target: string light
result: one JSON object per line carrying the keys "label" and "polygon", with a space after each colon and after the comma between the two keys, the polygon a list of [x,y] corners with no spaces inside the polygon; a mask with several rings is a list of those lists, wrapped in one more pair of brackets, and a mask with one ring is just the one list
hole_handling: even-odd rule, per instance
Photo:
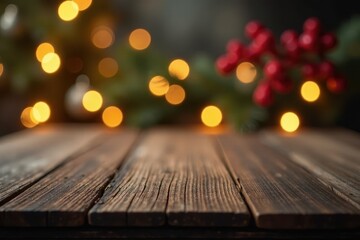
{"label": "string light", "polygon": [[109,27],[105,26],[99,26],[95,28],[94,28],[91,35],[92,43],[93,43],[95,47],[102,49],[110,47],[113,43],[115,39],[114,33],[113,32]]}
{"label": "string light", "polygon": [[91,3],[92,5],[92,0],[73,0],[78,6],[79,11],[83,11],[90,7]]}
{"label": "string light", "polygon": [[88,111],[91,112],[95,112],[99,110],[102,106],[103,102],[103,99],[100,93],[94,90],[90,90],[85,93],[82,99],[82,103],[84,108]]}
{"label": "string light", "polygon": [[117,127],[118,126],[122,123],[123,119],[123,114],[121,110],[118,107],[114,106],[109,106],[103,111],[102,115],[102,119],[105,125],[111,128]]}
{"label": "string light", "polygon": [[107,78],[110,78],[116,75],[118,71],[118,64],[115,59],[111,58],[104,58],[99,62],[98,67],[98,69],[101,75]]}
{"label": "string light", "polygon": [[37,122],[42,123],[46,122],[50,117],[51,113],[50,107],[49,106],[46,102],[40,101],[36,103],[35,103],[32,109],[31,110],[31,116],[33,120],[34,118]]}
{"label": "string light", "polygon": [[148,86],[151,93],[156,96],[162,96],[166,94],[168,92],[169,88],[169,82],[162,76],[155,76],[149,81],[149,85]]}
{"label": "string light", "polygon": [[40,43],[36,50],[35,54],[38,61],[41,62],[45,55],[49,53],[54,53],[55,51],[53,45],[47,42]]}
{"label": "string light", "polygon": [[129,43],[132,48],[136,50],[144,50],[149,47],[149,46],[151,42],[151,36],[149,32],[147,30],[139,28],[132,31],[129,36]]}
{"label": "string light", "polygon": [[181,59],[174,59],[169,65],[168,70],[170,75],[179,79],[180,80],[184,80],[188,77],[190,70],[190,68],[187,62]]}
{"label": "string light", "polygon": [[70,21],[76,18],[79,12],[79,8],[76,2],[68,0],[66,0],[59,5],[58,10],[58,14],[61,20],[62,19],[64,21]]}
{"label": "string light", "polygon": [[301,95],[304,100],[309,102],[313,102],[317,100],[320,96],[320,89],[317,83],[313,81],[307,81],[303,83],[301,87]]}
{"label": "string light", "polygon": [[58,54],[51,52],[49,53],[48,53],[42,58],[41,65],[43,71],[50,74],[55,72],[59,69],[61,64],[61,60]]}
{"label": "string light", "polygon": [[221,123],[222,119],[222,114],[221,110],[218,107],[211,105],[204,108],[201,113],[201,119],[204,125],[208,126],[209,127],[215,127],[219,125]]}
{"label": "string light", "polygon": [[255,67],[252,63],[248,62],[243,62],[239,64],[236,69],[236,76],[239,81],[246,84],[249,83],[253,82],[257,74],[256,68]]}
{"label": "string light", "polygon": [[26,107],[22,112],[20,116],[20,120],[23,126],[27,128],[32,128],[36,126],[39,122],[35,119],[33,118],[31,113],[33,108],[34,107]]}
{"label": "string light", "polygon": [[293,112],[286,112],[281,116],[280,123],[281,128],[285,131],[290,133],[293,132],[294,132],[299,128],[300,124],[300,120],[298,116]]}
{"label": "string light", "polygon": [[165,98],[167,101],[169,103],[173,105],[177,105],[182,103],[185,99],[185,90],[179,85],[174,84],[170,86],[165,96]]}

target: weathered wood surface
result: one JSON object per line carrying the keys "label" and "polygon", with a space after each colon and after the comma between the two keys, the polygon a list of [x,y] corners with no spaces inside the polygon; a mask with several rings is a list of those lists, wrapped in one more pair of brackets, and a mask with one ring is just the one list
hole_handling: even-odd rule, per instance
{"label": "weathered wood surface", "polygon": [[[354,147],[347,142],[342,141],[345,131],[328,133],[328,132],[312,130],[305,130],[293,137],[289,136],[273,131],[266,131],[262,138],[266,144],[272,146],[289,157],[290,159],[310,172],[337,194],[359,209],[360,209],[360,148]],[[350,143],[355,144],[360,142],[355,140]]]}
{"label": "weathered wood surface", "polygon": [[243,226],[248,224],[249,215],[245,205],[233,181],[227,172],[226,168],[216,152],[214,143],[206,136],[188,131],[159,129],[150,131],[144,135],[143,139],[132,153],[128,156],[126,163],[107,188],[102,198],[89,212],[90,224],[112,226],[134,225],[143,226],[155,226],[164,225],[167,219],[169,225],[204,226]]}
{"label": "weathered wood surface", "polygon": [[[175,236],[211,236],[261,238],[281,237],[277,231],[264,229],[292,229],[284,231],[286,237],[337,236],[323,231],[298,232],[293,229],[342,229],[343,237],[358,236],[360,227],[359,188],[360,137],[352,132],[341,130],[305,130],[291,136],[286,136],[272,130],[244,136],[234,133],[223,135],[204,135],[192,129],[160,128],[147,130],[142,133],[129,129],[109,130],[96,126],[64,126],[60,125],[21,132],[0,139],[0,235],[12,231],[1,226],[47,226],[44,236],[51,237],[51,232],[57,232],[51,226],[82,226],[73,231],[67,228],[68,234],[76,232],[78,237],[93,236],[121,237],[126,236],[142,237],[133,226],[155,226],[159,228],[145,228],[151,236],[168,237]],[[220,229],[214,234],[208,229],[200,230],[204,225]],[[178,230],[183,226],[192,226],[193,230]],[[127,226],[118,231],[110,226]],[[163,232],[156,234],[150,229],[158,229]],[[36,228],[28,228],[37,233]],[[218,228],[224,225],[231,228]],[[255,220],[255,227],[251,218]]]}
{"label": "weathered wood surface", "polygon": [[[112,132],[104,133],[98,137],[100,144],[90,149],[85,153],[69,161],[60,168],[43,177],[40,181],[33,185],[4,205],[0,207],[0,225],[11,226],[74,226],[83,225],[86,221],[87,212],[95,200],[101,193],[109,179],[114,173],[135,139],[136,133],[132,131]],[[71,141],[66,145],[68,150],[71,146],[76,146],[76,142],[72,142],[73,138],[69,139],[64,136],[61,136],[65,142]],[[59,156],[65,157],[64,153],[64,149],[60,148]],[[50,158],[54,154],[47,153]]]}
{"label": "weathered wood surface", "polygon": [[337,195],[316,178],[317,177],[290,160],[287,155],[282,154],[274,149],[264,145],[260,139],[259,135],[240,136],[233,134],[218,137],[226,157],[240,181],[242,192],[253,214],[257,226],[261,228],[278,229],[324,228],[360,228],[360,211],[355,207]]}
{"label": "weathered wood surface", "polygon": [[50,171],[65,161],[72,156],[80,153],[95,144],[97,136],[100,134],[99,127],[83,127],[77,126],[56,126],[40,128],[35,131],[28,130],[2,138],[0,142],[0,204],[5,202],[14,195],[21,191],[29,185],[33,183],[46,173]]}

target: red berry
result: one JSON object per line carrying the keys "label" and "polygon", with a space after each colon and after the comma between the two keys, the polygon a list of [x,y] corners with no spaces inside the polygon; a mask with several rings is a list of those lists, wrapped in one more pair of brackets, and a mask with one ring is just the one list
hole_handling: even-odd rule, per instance
{"label": "red berry", "polygon": [[331,92],[335,93],[339,93],[343,92],[346,88],[347,83],[345,79],[341,77],[332,77],[328,79],[327,80],[327,87]]}
{"label": "red berry", "polygon": [[252,21],[247,24],[246,23],[245,29],[245,33],[250,39],[254,39],[264,28],[262,24],[260,22],[256,21]]}
{"label": "red berry", "polygon": [[269,78],[270,79],[274,79],[281,78],[283,75],[283,68],[281,62],[277,60],[270,60],[264,67],[264,72],[265,76]]}
{"label": "red berry", "polygon": [[244,48],[245,48],[243,44],[240,41],[236,40],[231,40],[227,43],[227,47],[226,48],[228,53],[234,53],[238,55],[239,57],[244,55]]}
{"label": "red berry", "polygon": [[318,35],[320,33],[321,29],[321,25],[319,19],[314,17],[310,17],[312,18],[308,18],[304,23],[303,28],[304,32],[310,33],[316,35]]}
{"label": "red berry", "polygon": [[334,75],[335,69],[334,64],[332,62],[328,61],[324,61],[319,64],[319,70],[320,76],[321,78],[326,79]]}
{"label": "red berry", "polygon": [[287,30],[283,32],[280,39],[281,43],[285,46],[291,43],[296,42],[298,37],[297,33],[293,30]]}
{"label": "red berry", "polygon": [[309,51],[316,51],[318,48],[318,39],[315,34],[308,33],[304,32],[306,33],[301,34],[299,38],[299,46],[303,49]]}
{"label": "red berry", "polygon": [[284,77],[280,78],[278,78],[271,81],[271,86],[273,90],[279,93],[288,93],[292,90],[293,84],[291,80]]}
{"label": "red berry", "polygon": [[317,74],[318,71],[317,70],[316,66],[313,64],[304,64],[301,69],[302,73],[305,78],[315,78]]}
{"label": "red berry", "polygon": [[274,98],[273,99],[273,95],[269,82],[267,81],[261,81],[263,82],[259,84],[255,90],[253,94],[253,101],[258,105],[264,107],[270,106],[273,102]]}
{"label": "red berry", "polygon": [[321,49],[327,51],[333,49],[337,44],[337,40],[336,36],[332,33],[325,33],[321,38]]}
{"label": "red berry", "polygon": [[216,68],[219,72],[220,74],[225,75],[229,73],[233,70],[232,67],[232,65],[230,64],[228,59],[227,56],[221,56],[217,59],[216,64]]}
{"label": "red berry", "polygon": [[295,41],[296,42],[291,42],[286,45],[285,48],[285,49],[287,53],[291,58],[296,59],[300,56],[301,52],[301,50],[298,43]]}
{"label": "red berry", "polygon": [[271,32],[268,30],[263,30],[257,35],[253,42],[260,50],[262,52],[273,49],[275,41],[273,36]]}

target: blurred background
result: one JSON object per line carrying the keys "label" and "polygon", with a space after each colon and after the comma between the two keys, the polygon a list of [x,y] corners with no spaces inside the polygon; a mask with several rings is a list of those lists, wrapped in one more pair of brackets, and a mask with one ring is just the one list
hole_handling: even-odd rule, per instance
{"label": "blurred background", "polygon": [[[341,126],[360,131],[360,89],[359,85],[360,39],[360,9],[356,1],[260,0],[197,0],[139,0],[135,1],[105,0],[47,1],[43,0],[21,1],[1,0],[0,8],[0,135],[53,122],[101,122],[110,127],[125,125],[145,127],[161,124],[193,124],[201,123],[211,127],[222,123],[243,130],[255,130],[265,126],[278,125],[281,114],[287,111],[296,113],[303,126]],[[246,25],[255,19],[270,31],[280,49],[280,37],[285,30],[291,29],[302,34],[304,21],[310,17],[316,17],[321,23],[321,34],[334,33],[338,42],[335,48],[327,52],[303,50],[300,59],[288,67],[287,62],[289,58],[286,52],[265,50],[255,58],[246,55],[243,59],[252,64],[257,72],[248,84],[240,80],[236,70],[224,76],[219,71],[216,61],[225,51],[229,40],[236,39],[246,47],[257,41],[246,36]],[[294,87],[283,95],[273,89],[274,99],[271,106],[260,106],[253,95],[267,76],[264,69],[270,59],[281,59]],[[303,66],[310,63],[319,67],[324,60],[332,62],[336,69],[336,75],[346,80],[345,86],[331,80],[318,80],[315,75],[311,80],[317,84],[320,96],[310,104],[299,91],[307,76],[299,74]]]}

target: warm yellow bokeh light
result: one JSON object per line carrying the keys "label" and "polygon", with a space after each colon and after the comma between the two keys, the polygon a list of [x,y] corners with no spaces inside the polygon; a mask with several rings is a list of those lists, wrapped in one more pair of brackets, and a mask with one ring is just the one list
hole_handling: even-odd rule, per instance
{"label": "warm yellow bokeh light", "polygon": [[50,118],[51,112],[50,108],[48,104],[42,101],[35,103],[31,111],[31,116],[33,120],[34,118],[37,122],[41,123],[45,122]]}
{"label": "warm yellow bokeh light", "polygon": [[312,102],[316,101],[320,96],[320,89],[317,83],[313,81],[307,81],[303,83],[301,87],[301,95],[305,101]]}
{"label": "warm yellow bokeh light", "polygon": [[59,55],[55,53],[49,52],[51,53],[48,53],[42,58],[41,65],[44,72],[48,73],[52,73],[56,72],[59,68],[61,64],[61,61]]}
{"label": "warm yellow bokeh light", "polygon": [[98,67],[99,73],[103,76],[107,78],[110,78],[116,75],[118,71],[118,64],[116,60],[112,58],[104,58],[99,62]]}
{"label": "warm yellow bokeh light", "polygon": [[211,105],[204,108],[201,113],[201,119],[204,125],[208,126],[209,127],[215,127],[219,125],[221,123],[222,119],[222,114],[221,110],[218,107]]}
{"label": "warm yellow bokeh light", "polygon": [[33,108],[34,107],[26,107],[22,112],[20,118],[20,120],[23,126],[25,126],[27,128],[32,128],[36,126],[39,122],[35,119],[33,117],[31,113]]}
{"label": "warm yellow bokeh light", "polygon": [[185,97],[185,90],[179,85],[174,84],[170,86],[165,96],[166,99],[170,104],[175,105],[181,104],[184,101]]}
{"label": "warm yellow bokeh light", "polygon": [[117,107],[113,106],[109,106],[103,111],[102,115],[102,119],[105,125],[112,128],[115,127],[119,126],[123,120],[123,114],[121,110]]}
{"label": "warm yellow bokeh light", "polygon": [[147,48],[148,48],[151,42],[151,36],[149,32],[147,30],[143,29],[134,29],[129,36],[129,43],[132,48],[136,50],[143,50]]}
{"label": "warm yellow bokeh light", "polygon": [[115,37],[113,31],[108,27],[104,26],[100,26],[98,27],[97,27],[93,30],[91,35],[92,43],[93,43],[95,47],[102,49],[110,47],[113,43],[115,39]]}
{"label": "warm yellow bokeh light", "polygon": [[170,75],[179,79],[179,80],[183,80],[187,78],[189,74],[190,70],[190,68],[187,62],[181,59],[174,59],[169,65],[168,70]]}
{"label": "warm yellow bokeh light", "polygon": [[36,52],[36,57],[39,62],[41,62],[44,56],[49,53],[54,53],[55,51],[55,50],[52,44],[51,44],[47,42],[43,42],[45,43],[42,43],[37,47]]}
{"label": "warm yellow bokeh light", "polygon": [[58,10],[58,14],[60,18],[64,21],[70,21],[76,18],[79,12],[79,8],[76,2],[68,0],[66,0],[59,5]]}
{"label": "warm yellow bokeh light", "polygon": [[4,67],[2,63],[0,63],[0,77],[1,77],[4,71]]}
{"label": "warm yellow bokeh light", "polygon": [[103,102],[103,99],[100,93],[94,90],[90,90],[85,93],[82,99],[82,103],[84,108],[88,111],[91,112],[95,112],[99,110],[102,106]]}
{"label": "warm yellow bokeh light", "polygon": [[253,82],[257,74],[256,68],[255,67],[252,63],[248,62],[242,62],[237,66],[236,73],[237,78],[240,82],[245,83],[249,83]]}
{"label": "warm yellow bokeh light", "polygon": [[300,120],[298,116],[293,112],[286,112],[281,116],[280,123],[281,128],[287,132],[293,132],[297,130],[299,128],[300,124]]}
{"label": "warm yellow bokeh light", "polygon": [[162,96],[166,94],[168,92],[169,88],[169,82],[162,76],[155,76],[149,81],[149,85],[148,85],[150,92],[156,96]]}
{"label": "warm yellow bokeh light", "polygon": [[83,11],[90,7],[91,3],[92,5],[92,0],[73,0],[78,6],[79,11]]}

